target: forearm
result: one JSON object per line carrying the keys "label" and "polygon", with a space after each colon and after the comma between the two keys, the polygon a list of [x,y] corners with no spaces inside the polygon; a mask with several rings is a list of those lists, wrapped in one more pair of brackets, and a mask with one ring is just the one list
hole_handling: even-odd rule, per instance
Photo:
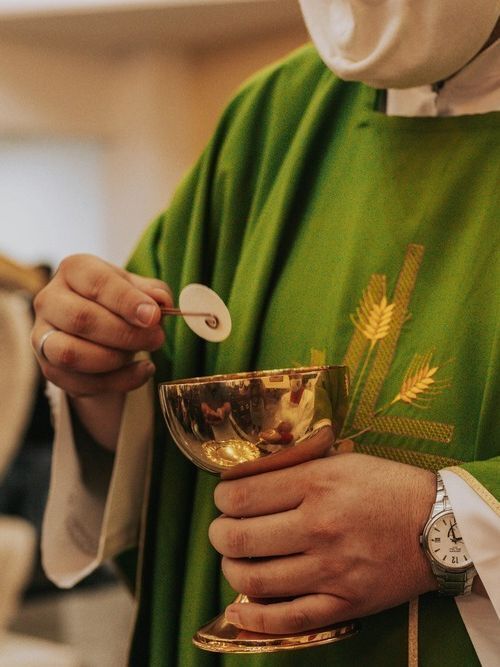
{"label": "forearm", "polygon": [[76,416],[80,422],[94,441],[109,451],[115,451],[121,424],[126,394],[117,392],[95,396],[70,398],[70,405]]}

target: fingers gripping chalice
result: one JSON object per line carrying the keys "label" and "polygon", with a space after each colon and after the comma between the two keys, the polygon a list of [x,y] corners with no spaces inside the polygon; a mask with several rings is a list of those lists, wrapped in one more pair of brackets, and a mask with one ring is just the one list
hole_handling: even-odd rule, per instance
{"label": "fingers gripping chalice", "polygon": [[[347,368],[336,366],[320,366],[294,369],[272,370],[206,377],[163,383],[159,386],[161,407],[173,439],[184,454],[198,467],[209,472],[222,475],[224,479],[233,479],[295,465],[327,454],[341,429],[347,408],[348,386]],[[357,625],[353,621],[289,636],[259,634],[243,630],[229,623],[222,614],[200,629],[193,638],[194,644],[202,649],[224,653],[256,653],[308,647],[337,641],[357,633]],[[241,594],[236,601],[244,604],[250,600]]]}

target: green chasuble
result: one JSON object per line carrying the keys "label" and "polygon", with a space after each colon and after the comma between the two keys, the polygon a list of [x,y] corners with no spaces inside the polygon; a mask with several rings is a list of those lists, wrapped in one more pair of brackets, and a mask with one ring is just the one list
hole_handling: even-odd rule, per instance
{"label": "green chasuble", "polygon": [[[219,346],[198,340],[181,319],[166,318],[167,342],[156,358],[159,381],[198,375],[321,363],[348,363],[352,377],[352,399],[344,434],[368,429],[357,441],[357,450],[435,469],[456,465],[464,477],[500,515],[500,446],[497,414],[499,346],[497,313],[499,276],[500,194],[500,113],[444,118],[390,118],[376,110],[377,91],[359,84],[339,81],[309,46],[252,79],[230,103],[208,148],[181,185],[169,209],[147,231],[130,262],[129,270],[167,280],[176,295],[190,281],[208,284],[226,301],[233,317],[233,334]],[[219,558],[207,539],[208,525],[217,515],[212,496],[217,479],[195,469],[177,450],[158,415],[146,535],[141,551],[140,602],[130,664],[173,667],[314,665],[406,665],[408,649],[408,604],[364,619],[359,636],[334,645],[288,653],[254,656],[223,656],[202,652],[190,645],[194,630],[222,610],[234,595],[221,576]],[[430,593],[419,600],[419,660],[424,667],[479,664],[454,602]]]}

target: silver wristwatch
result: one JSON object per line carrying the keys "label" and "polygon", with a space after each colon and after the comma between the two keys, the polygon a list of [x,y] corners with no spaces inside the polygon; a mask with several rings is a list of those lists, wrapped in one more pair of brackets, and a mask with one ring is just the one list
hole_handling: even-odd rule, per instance
{"label": "silver wristwatch", "polygon": [[421,544],[430,562],[432,570],[438,581],[438,589],[441,594],[453,596],[466,595],[471,593],[472,584],[476,571],[465,546],[454,516],[441,476],[437,472],[437,488],[436,499],[427,522],[420,537]]}

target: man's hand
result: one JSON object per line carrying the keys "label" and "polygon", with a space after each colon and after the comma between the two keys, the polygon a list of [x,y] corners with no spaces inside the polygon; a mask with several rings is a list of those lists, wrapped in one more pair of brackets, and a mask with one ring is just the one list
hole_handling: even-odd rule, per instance
{"label": "man's hand", "polygon": [[37,296],[34,303],[36,316],[32,337],[33,346],[36,350],[42,335],[52,327],[59,331],[48,339],[44,347],[44,356],[39,361],[44,375],[71,395],[82,396],[101,394],[113,391],[126,392],[143,384],[151,372],[147,362],[131,363],[134,354],[141,350],[153,351],[162,344],[164,337],[160,324],[161,315],[158,302],[171,305],[171,297],[167,287],[162,281],[136,276],[90,255],[74,255],[63,261],[53,279]]}
{"label": "man's hand", "polygon": [[258,475],[220,483],[215,490],[215,503],[224,514],[212,523],[209,533],[212,544],[223,555],[222,568],[228,581],[234,589],[253,598],[293,598],[281,601],[231,605],[226,612],[228,620],[247,630],[274,634],[299,632],[366,615],[400,604],[436,587],[436,582],[418,540],[435,498],[435,476],[430,472],[407,465],[354,453],[337,455]]}
{"label": "man's hand", "polygon": [[[112,448],[118,426],[124,394],[140,386],[154,373],[154,365],[147,361],[133,361],[135,353],[142,350],[152,351],[160,347],[164,340],[159,304],[170,306],[173,302],[168,286],[161,281],[137,276],[90,255],[73,255],[63,261],[53,279],[37,296],[34,303],[36,317],[32,335],[32,345],[38,351],[43,334],[53,329],[57,331],[45,340],[43,355],[38,354],[39,363],[46,378],[67,392],[74,400],[75,406],[85,424],[98,441]],[[111,429],[102,422],[113,421]]]}

